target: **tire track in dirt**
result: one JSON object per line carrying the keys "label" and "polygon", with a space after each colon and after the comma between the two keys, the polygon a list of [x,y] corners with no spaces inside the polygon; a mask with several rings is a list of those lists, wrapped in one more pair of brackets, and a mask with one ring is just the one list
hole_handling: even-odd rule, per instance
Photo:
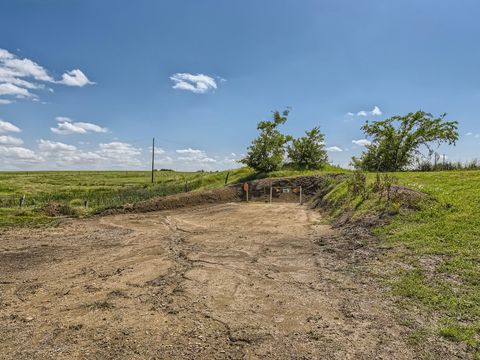
{"label": "tire track in dirt", "polygon": [[15,275],[15,282],[42,285],[31,294],[23,288],[23,301],[14,300],[17,284],[0,284],[0,290],[5,289],[0,300],[10,304],[0,310],[0,318],[6,325],[0,331],[4,341],[0,348],[6,359],[41,359],[54,357],[60,359],[186,358],[281,359],[414,359],[414,355],[402,339],[404,330],[395,321],[393,307],[385,300],[378,286],[362,267],[335,253],[335,246],[341,248],[342,237],[327,225],[322,225],[319,213],[296,204],[226,204],[145,214],[127,214],[74,222],[53,232],[29,234],[28,240],[25,232],[11,233],[8,243],[0,243],[0,248],[14,247],[16,238],[24,249],[34,249],[42,241],[57,246],[56,251],[71,255],[59,255],[55,263],[34,261],[21,272],[15,272],[17,264],[0,264],[0,270]]}

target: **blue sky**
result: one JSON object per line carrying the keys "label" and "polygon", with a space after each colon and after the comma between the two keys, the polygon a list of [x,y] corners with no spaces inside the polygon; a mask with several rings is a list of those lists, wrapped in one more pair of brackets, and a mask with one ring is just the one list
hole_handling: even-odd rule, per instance
{"label": "blue sky", "polygon": [[151,137],[156,136],[158,167],[188,170],[233,168],[256,133],[256,123],[270,116],[270,111],[292,106],[292,113],[283,131],[296,136],[314,126],[320,126],[325,135],[331,163],[345,165],[363,150],[360,127],[366,119],[374,120],[421,109],[435,114],[448,113],[448,120],[459,120],[461,137],[456,147],[444,147],[439,150],[453,160],[467,160],[479,156],[480,126],[478,119],[480,100],[480,21],[480,2],[472,0],[343,1],[271,0],[110,1],[76,0],[0,0],[0,170],[31,169],[148,169]]}

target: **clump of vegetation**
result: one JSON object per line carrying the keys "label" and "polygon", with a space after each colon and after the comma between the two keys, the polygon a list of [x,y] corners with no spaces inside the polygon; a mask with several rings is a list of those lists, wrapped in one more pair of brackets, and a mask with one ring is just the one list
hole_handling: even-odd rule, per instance
{"label": "clump of vegetation", "polygon": [[413,169],[416,171],[442,171],[465,170],[480,170],[480,162],[477,158],[470,161],[465,162],[457,161],[450,161],[443,159],[438,153],[434,153],[433,161],[430,159],[419,158],[416,167]]}
{"label": "clump of vegetation", "polygon": [[366,150],[360,158],[352,158],[352,162],[355,167],[364,171],[381,172],[392,172],[405,170],[409,168],[413,165],[416,158],[421,154],[420,149],[424,147],[431,151],[431,143],[439,145],[442,143],[454,144],[458,139],[458,123],[454,121],[444,121],[446,114],[441,115],[440,117],[434,118],[432,114],[420,111],[402,116],[394,116],[388,119],[371,123],[367,122],[361,127],[367,137],[372,137],[372,143],[366,146]]}
{"label": "clump of vegetation", "polygon": [[349,180],[347,180],[348,188],[348,192],[354,196],[356,196],[360,195],[365,196],[365,195],[367,191],[366,174],[360,171],[355,171]]}
{"label": "clump of vegetation", "polygon": [[318,127],[314,127],[313,129],[305,132],[305,136],[293,139],[291,145],[289,145],[287,150],[289,158],[294,166],[305,169],[322,169],[327,163],[328,158],[324,143],[325,137]]}
{"label": "clump of vegetation", "polygon": [[246,157],[239,161],[259,172],[263,172],[267,173],[279,169],[283,163],[284,159],[286,145],[293,137],[281,133],[278,129],[278,127],[286,122],[289,114],[289,110],[285,110],[281,114],[278,110],[273,112],[273,120],[262,121],[258,123],[257,128],[260,132],[260,134],[257,138],[253,140],[251,145],[248,149]]}
{"label": "clump of vegetation", "polygon": [[328,159],[324,143],[325,136],[317,126],[305,132],[305,136],[300,137],[296,139],[289,135],[282,134],[278,129],[280,125],[285,124],[289,114],[289,110],[286,110],[281,113],[278,111],[274,111],[272,120],[258,122],[257,129],[261,131],[259,136],[253,140],[251,146],[249,146],[246,157],[240,161],[256,171],[262,173],[267,173],[279,170],[283,166],[286,159],[286,154],[288,154],[288,166],[299,169],[310,169],[312,170],[324,168],[327,164]]}

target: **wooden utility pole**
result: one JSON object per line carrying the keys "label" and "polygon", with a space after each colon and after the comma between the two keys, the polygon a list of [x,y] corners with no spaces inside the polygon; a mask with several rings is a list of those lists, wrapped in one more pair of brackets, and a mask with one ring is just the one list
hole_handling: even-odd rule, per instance
{"label": "wooden utility pole", "polygon": [[151,182],[154,183],[154,162],[155,146],[155,138],[153,138],[152,143],[152,161],[151,178]]}

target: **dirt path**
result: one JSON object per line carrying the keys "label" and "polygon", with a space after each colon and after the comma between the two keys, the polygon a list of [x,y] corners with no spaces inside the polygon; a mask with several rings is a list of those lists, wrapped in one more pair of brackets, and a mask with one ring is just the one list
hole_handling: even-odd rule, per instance
{"label": "dirt path", "polygon": [[159,359],[178,358],[197,359],[230,358],[263,359],[267,358],[294,359],[410,359],[415,358],[403,341],[402,328],[394,321],[390,305],[384,301],[375,283],[343,257],[338,257],[329,245],[338,240],[338,235],[327,225],[322,225],[319,213],[295,204],[230,204],[157,213],[120,215],[72,222],[57,229],[9,231],[0,234],[0,357],[6,359]]}

